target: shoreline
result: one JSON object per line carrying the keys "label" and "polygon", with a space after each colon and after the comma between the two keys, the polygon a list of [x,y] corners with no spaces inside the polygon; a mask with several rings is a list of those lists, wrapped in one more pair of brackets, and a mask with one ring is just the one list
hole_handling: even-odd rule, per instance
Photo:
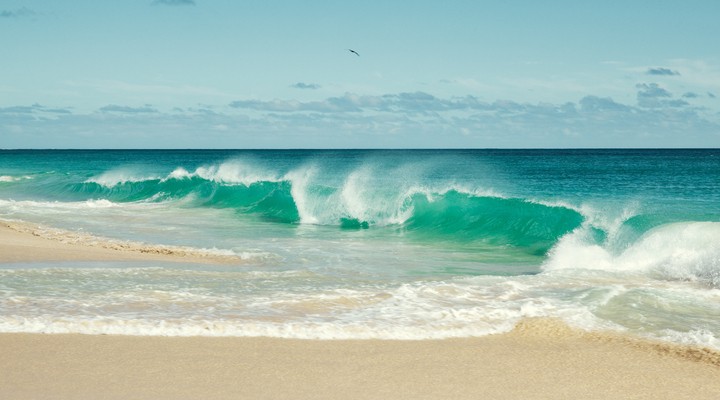
{"label": "shoreline", "polygon": [[716,399],[720,393],[720,364],[717,352],[698,359],[683,352],[683,346],[675,346],[677,351],[664,351],[668,346],[633,339],[589,337],[547,320],[527,320],[511,333],[474,338],[413,341],[373,340],[314,340],[237,337],[216,338],[7,333],[0,335],[0,398],[145,399],[236,399],[241,398],[266,399],[475,399],[479,398],[506,399],[597,399],[620,398],[649,399]]}
{"label": "shoreline", "polygon": [[[577,331],[554,319],[528,319],[522,321],[509,333],[481,337],[438,340],[311,340],[256,337],[181,337],[14,333],[0,333],[0,398],[147,399],[236,399],[240,398],[267,399],[544,399],[548,398],[587,399],[627,398],[646,399],[720,399],[720,351],[652,341],[617,333]],[[35,234],[32,229],[18,230],[0,220],[0,263],[71,261],[140,261],[220,262],[213,258],[181,253],[144,252],[134,247],[89,246]]]}
{"label": "shoreline", "polygon": [[45,227],[38,224],[0,219],[0,263],[21,262],[82,261],[140,261],[145,260],[169,262],[212,263],[229,264],[243,262],[241,256],[218,254],[208,251],[177,246],[150,245],[142,243],[109,239],[60,229]]}

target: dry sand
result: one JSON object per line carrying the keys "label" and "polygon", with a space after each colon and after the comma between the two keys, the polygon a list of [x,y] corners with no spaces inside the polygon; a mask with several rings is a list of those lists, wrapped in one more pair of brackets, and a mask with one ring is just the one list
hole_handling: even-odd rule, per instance
{"label": "dry sand", "polygon": [[[720,354],[712,351],[647,341],[619,335],[573,331],[555,320],[534,319],[524,321],[511,333],[478,338],[416,341],[361,340],[349,341],[294,340],[265,338],[146,337],[82,335],[0,334],[0,399],[720,399]],[[187,260],[186,255],[165,255],[121,248],[89,247],[37,236],[0,224],[0,262],[83,260],[137,260],[142,259]]]}

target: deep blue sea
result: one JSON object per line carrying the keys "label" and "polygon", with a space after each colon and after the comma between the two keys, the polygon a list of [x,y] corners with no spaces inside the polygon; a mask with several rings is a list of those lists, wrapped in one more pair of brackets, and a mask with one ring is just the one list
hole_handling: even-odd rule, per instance
{"label": "deep blue sea", "polygon": [[681,343],[699,344],[720,349],[720,150],[262,150],[0,151],[0,219],[19,226],[36,225],[38,234],[66,240],[168,246],[239,257],[232,263],[110,262],[0,263],[0,332],[73,332],[94,334],[263,336],[330,339],[345,338],[420,339],[477,336],[508,331],[523,317],[556,317],[584,330],[615,330]]}

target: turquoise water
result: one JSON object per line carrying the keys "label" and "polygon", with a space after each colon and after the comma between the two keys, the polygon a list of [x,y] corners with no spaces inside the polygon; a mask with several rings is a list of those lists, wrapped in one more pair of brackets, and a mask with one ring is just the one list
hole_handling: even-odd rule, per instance
{"label": "turquoise water", "polygon": [[522,317],[552,316],[584,329],[615,329],[686,343],[720,346],[720,150],[530,150],[160,151],[0,151],[0,220],[25,222],[85,235],[78,240],[103,240],[177,246],[240,256],[241,262],[213,265],[141,262],[7,263],[0,266],[0,331],[110,333],[165,335],[219,335],[321,338],[430,338],[483,335],[509,330]]}

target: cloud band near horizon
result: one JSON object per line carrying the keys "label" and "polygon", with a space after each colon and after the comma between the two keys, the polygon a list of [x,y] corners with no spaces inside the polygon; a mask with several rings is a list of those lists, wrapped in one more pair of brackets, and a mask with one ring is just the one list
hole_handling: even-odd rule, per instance
{"label": "cloud band near horizon", "polygon": [[316,101],[276,100],[236,100],[225,106],[204,107],[163,111],[150,104],[134,106],[111,104],[98,108],[96,112],[80,114],[67,107],[19,106],[0,108],[0,131],[7,132],[0,140],[0,148],[37,147],[70,148],[107,147],[120,138],[116,146],[159,148],[238,148],[251,147],[255,148],[422,147],[518,147],[518,142],[524,147],[644,147],[654,142],[693,147],[720,147],[720,115],[690,104],[692,96],[677,99],[657,83],[637,84],[638,97],[636,105],[623,104],[606,97],[588,95],[577,101],[560,104],[542,103],[523,103],[501,100],[486,102],[473,96],[442,98],[424,92],[398,93],[375,96],[351,94]]}

